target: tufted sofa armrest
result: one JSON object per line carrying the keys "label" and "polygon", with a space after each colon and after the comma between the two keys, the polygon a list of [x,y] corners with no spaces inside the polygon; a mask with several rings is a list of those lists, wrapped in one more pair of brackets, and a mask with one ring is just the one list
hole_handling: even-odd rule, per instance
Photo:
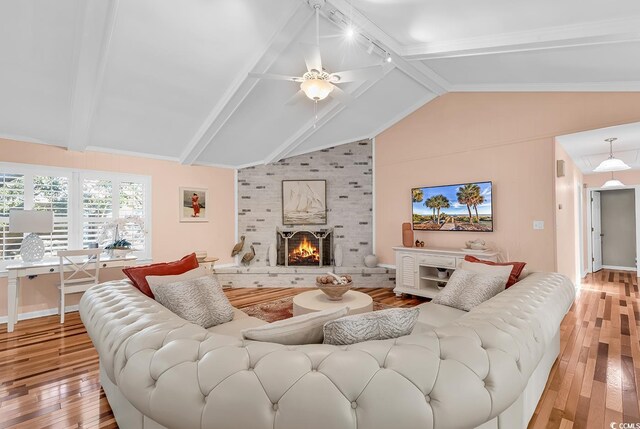
{"label": "tufted sofa armrest", "polygon": [[575,289],[566,277],[556,274],[534,273],[499,295],[477,307],[452,323],[423,334],[406,336],[393,340],[373,341],[342,347],[327,345],[284,346],[276,344],[253,342],[211,333],[178,317],[124,281],[109,282],[92,287],[83,296],[80,305],[81,317],[97,349],[106,374],[133,406],[152,419],[168,428],[267,429],[322,428],[351,429],[475,427],[493,418],[511,405],[523,390],[574,299]]}

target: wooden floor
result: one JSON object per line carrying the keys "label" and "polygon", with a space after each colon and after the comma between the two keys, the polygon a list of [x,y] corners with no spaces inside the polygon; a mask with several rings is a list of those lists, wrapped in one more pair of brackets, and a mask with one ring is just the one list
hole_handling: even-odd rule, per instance
{"label": "wooden floor", "polygon": [[[530,427],[571,428],[609,428],[611,422],[640,422],[637,393],[640,389],[639,300],[637,279],[626,273],[604,271],[585,280],[575,303],[562,324],[561,356],[554,366],[548,383]],[[0,328],[0,428],[117,428],[116,424],[99,382],[97,357],[77,313],[69,313],[64,325],[59,325],[57,316],[19,322],[16,331],[8,335],[5,325]],[[294,295],[305,289],[233,289],[226,292],[234,306],[241,308]],[[414,298],[396,298],[391,291],[384,289],[361,289],[371,295],[375,301],[398,307],[410,307],[424,301]]]}
{"label": "wooden floor", "polygon": [[541,401],[530,424],[531,428],[611,428],[613,423],[640,423],[638,396],[640,389],[640,320],[638,283],[635,273],[603,270],[586,278],[582,283],[576,301],[561,325],[561,356],[554,366]]}

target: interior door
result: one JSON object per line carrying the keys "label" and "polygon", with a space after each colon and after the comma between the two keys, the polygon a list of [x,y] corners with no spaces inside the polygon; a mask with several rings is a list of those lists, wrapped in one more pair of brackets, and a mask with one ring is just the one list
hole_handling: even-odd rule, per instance
{"label": "interior door", "polygon": [[592,272],[596,272],[602,269],[602,238],[601,215],[601,198],[600,192],[592,192],[591,205],[591,217],[592,251]]}

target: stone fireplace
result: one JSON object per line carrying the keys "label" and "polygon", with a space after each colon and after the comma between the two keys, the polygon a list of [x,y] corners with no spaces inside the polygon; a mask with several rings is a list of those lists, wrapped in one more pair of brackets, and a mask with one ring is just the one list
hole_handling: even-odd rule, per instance
{"label": "stone fireplace", "polygon": [[316,230],[306,229],[283,229],[277,228],[276,235],[277,250],[278,254],[277,260],[277,264],[281,266],[302,266],[317,267],[328,266],[332,264],[333,255],[332,236],[333,229],[320,229]]}

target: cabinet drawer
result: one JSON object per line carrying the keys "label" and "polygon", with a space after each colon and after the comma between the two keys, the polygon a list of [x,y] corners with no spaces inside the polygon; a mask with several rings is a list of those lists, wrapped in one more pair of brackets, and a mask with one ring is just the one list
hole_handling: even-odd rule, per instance
{"label": "cabinet drawer", "polygon": [[456,268],[456,258],[447,256],[425,255],[421,255],[423,256],[419,256],[418,261],[419,264],[436,266],[440,267],[449,268]]}

